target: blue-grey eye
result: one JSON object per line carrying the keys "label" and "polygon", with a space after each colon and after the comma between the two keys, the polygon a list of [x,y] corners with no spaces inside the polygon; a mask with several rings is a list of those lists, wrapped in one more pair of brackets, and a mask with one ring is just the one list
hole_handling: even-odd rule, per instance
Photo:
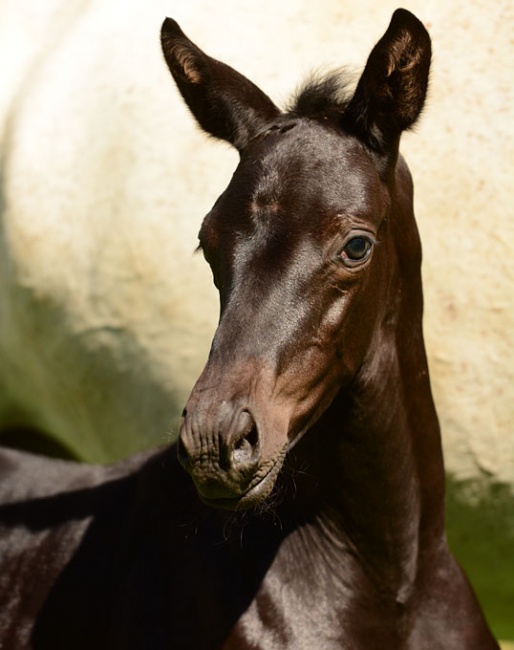
{"label": "blue-grey eye", "polygon": [[357,236],[349,240],[344,247],[341,256],[344,260],[359,262],[366,260],[371,251],[372,243],[368,238],[361,236]]}

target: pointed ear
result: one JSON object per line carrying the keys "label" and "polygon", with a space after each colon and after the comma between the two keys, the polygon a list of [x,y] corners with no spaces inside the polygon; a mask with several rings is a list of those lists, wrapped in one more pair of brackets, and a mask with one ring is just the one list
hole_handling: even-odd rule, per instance
{"label": "pointed ear", "polygon": [[364,71],[359,81],[354,95],[347,107],[343,119],[345,129],[354,133],[372,149],[383,154],[393,153],[397,150],[401,133],[412,126],[419,116],[424,104],[427,90],[431,55],[431,42],[427,31],[420,21],[411,13],[399,8],[394,13],[387,31],[371,52]]}
{"label": "pointed ear", "polygon": [[280,111],[260,89],[242,75],[230,67],[208,56],[188,39],[174,20],[167,17],[162,26],[161,41],[164,56],[173,77],[187,105],[202,128],[212,135],[230,142],[240,151],[244,149],[248,142],[272,120],[280,115]]}

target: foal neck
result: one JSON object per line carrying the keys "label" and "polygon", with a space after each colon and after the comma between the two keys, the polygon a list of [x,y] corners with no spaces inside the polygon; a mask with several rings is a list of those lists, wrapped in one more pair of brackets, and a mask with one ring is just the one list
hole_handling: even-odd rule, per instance
{"label": "foal neck", "polygon": [[319,533],[333,546],[338,545],[364,565],[370,580],[393,592],[397,601],[406,600],[426,556],[439,546],[444,538],[444,478],[439,426],[432,398],[422,332],[420,307],[417,321],[400,320],[394,326],[384,325],[376,340],[371,360],[349,387],[341,391],[325,414],[299,445],[295,455],[300,466],[306,468],[305,488],[300,498],[312,514]]}

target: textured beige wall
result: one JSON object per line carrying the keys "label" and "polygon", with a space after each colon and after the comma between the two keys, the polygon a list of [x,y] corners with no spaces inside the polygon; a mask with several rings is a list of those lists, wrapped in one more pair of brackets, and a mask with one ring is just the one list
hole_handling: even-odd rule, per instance
{"label": "textured beige wall", "polygon": [[[373,43],[383,33],[397,2],[369,0],[357,4],[324,0],[321,6],[302,0],[279,4],[264,0],[260,3],[196,0],[186,3],[101,0],[71,3],[4,0],[0,5],[0,53],[4,62],[0,108],[4,125],[3,148],[4,256],[2,290],[9,295],[0,323],[4,342],[0,349],[10,368],[6,391],[19,404],[28,385],[35,401],[27,407],[44,427],[62,430],[81,418],[85,431],[76,435],[87,443],[97,430],[121,427],[129,449],[137,444],[130,440],[154,411],[159,414],[158,426],[147,437],[164,436],[163,425],[184,399],[208,349],[206,341],[215,323],[216,302],[203,261],[190,255],[201,218],[228,179],[236,157],[224,145],[208,142],[198,132],[177,97],[160,58],[157,35],[162,16],[171,14],[209,52],[241,69],[280,103],[306,73],[317,67],[347,64],[361,68]],[[403,150],[415,175],[417,215],[423,239],[427,342],[435,395],[443,427],[448,469],[461,478],[488,476],[514,485],[514,317],[512,247],[514,236],[512,165],[513,155],[512,3],[495,3],[435,2],[411,2],[409,6],[429,27],[435,48],[430,101],[417,133],[404,137]],[[109,383],[109,398],[94,395],[97,375]],[[122,397],[112,416],[100,413],[116,401],[117,381]],[[114,372],[102,367],[102,357],[118,365]],[[141,418],[130,415],[139,394]],[[48,384],[64,375],[66,379],[58,389]],[[24,360],[21,371],[12,351]],[[174,401],[170,413],[163,403]],[[131,364],[140,372],[136,382]]]}

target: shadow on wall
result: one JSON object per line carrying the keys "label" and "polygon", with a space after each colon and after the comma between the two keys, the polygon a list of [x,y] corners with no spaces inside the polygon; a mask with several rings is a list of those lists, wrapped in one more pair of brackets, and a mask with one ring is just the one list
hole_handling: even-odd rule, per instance
{"label": "shadow on wall", "polygon": [[56,439],[37,429],[29,428],[22,426],[12,426],[0,432],[0,445],[8,448],[25,450],[30,452],[55,458],[77,461],[81,460],[71,449],[60,442]]}

